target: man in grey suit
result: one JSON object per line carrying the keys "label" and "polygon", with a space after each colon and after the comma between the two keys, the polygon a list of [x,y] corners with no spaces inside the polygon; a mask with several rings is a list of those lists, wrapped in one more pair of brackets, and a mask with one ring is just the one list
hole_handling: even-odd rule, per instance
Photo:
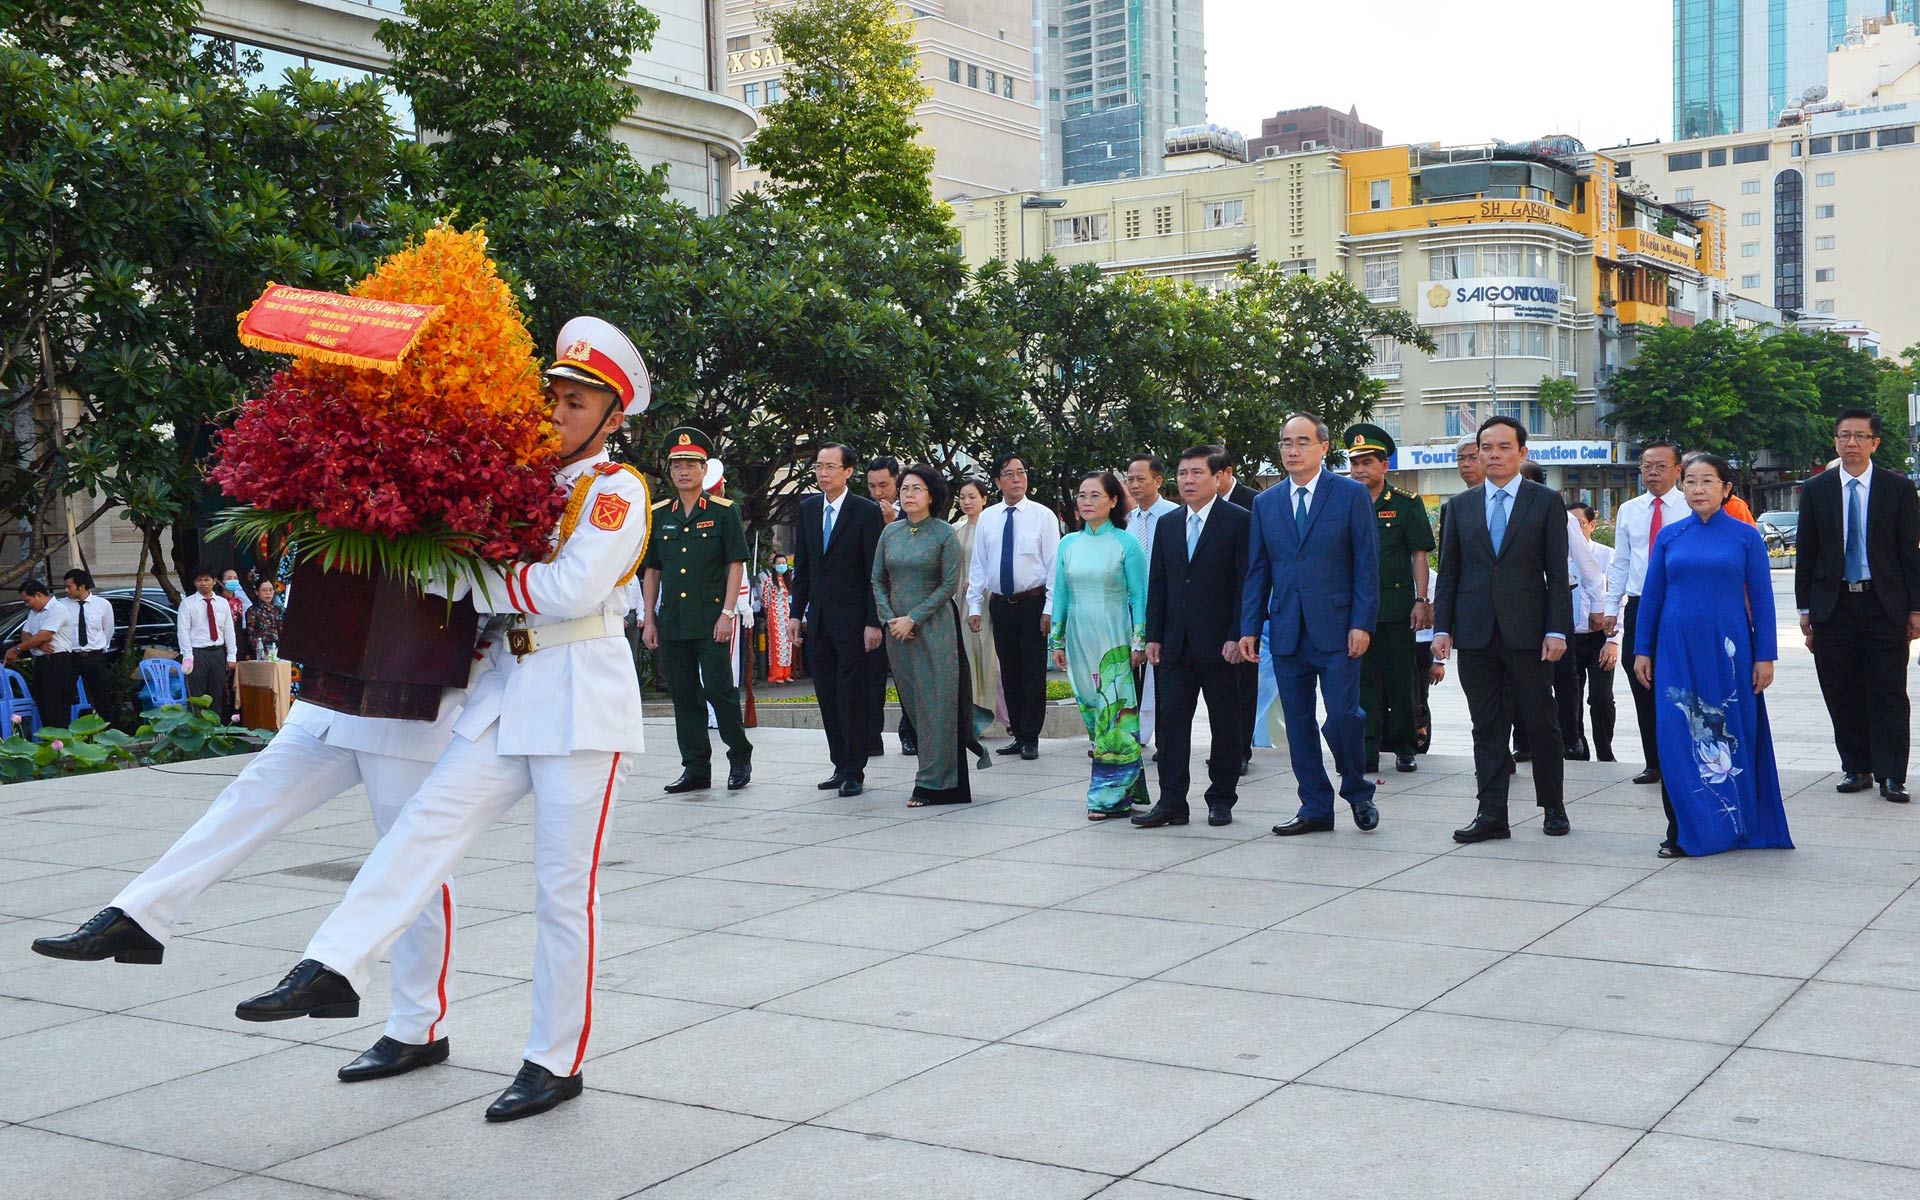
{"label": "man in grey suit", "polygon": [[1452,836],[1463,843],[1509,838],[1507,747],[1517,712],[1531,746],[1537,804],[1546,811],[1542,831],[1556,837],[1571,830],[1563,800],[1563,749],[1552,690],[1553,664],[1568,651],[1572,630],[1565,505],[1558,492],[1521,477],[1527,431],[1512,417],[1494,416],[1479,426],[1479,450],[1485,483],[1456,495],[1445,505],[1440,571],[1436,592],[1434,658],[1443,662],[1456,644],[1460,650],[1460,676],[1473,723],[1478,809],[1475,819]]}

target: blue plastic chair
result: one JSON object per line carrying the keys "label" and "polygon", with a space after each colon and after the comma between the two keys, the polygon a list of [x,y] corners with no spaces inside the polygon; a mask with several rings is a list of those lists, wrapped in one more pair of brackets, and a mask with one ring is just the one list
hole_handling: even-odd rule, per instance
{"label": "blue plastic chair", "polygon": [[14,719],[16,715],[25,715],[24,728],[20,731],[30,739],[44,723],[35,702],[27,688],[24,676],[10,668],[0,668],[0,705],[0,723],[5,727],[2,736],[13,733],[15,726]]}
{"label": "blue plastic chair", "polygon": [[142,683],[141,695],[146,707],[156,707],[168,704],[187,705],[188,695],[184,671],[176,660],[165,658],[151,658],[142,661],[140,668]]}
{"label": "blue plastic chair", "polygon": [[94,707],[87,694],[83,679],[75,678],[76,702],[72,705],[69,716],[69,727],[85,711],[93,711]]}

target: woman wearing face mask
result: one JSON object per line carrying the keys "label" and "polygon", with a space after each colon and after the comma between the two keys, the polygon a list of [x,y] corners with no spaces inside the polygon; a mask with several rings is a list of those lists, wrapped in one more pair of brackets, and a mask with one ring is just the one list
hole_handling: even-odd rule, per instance
{"label": "woman wearing face mask", "polygon": [[1792,848],[1762,692],[1772,683],[1777,650],[1774,602],[1767,553],[1762,535],[1723,510],[1733,480],[1730,465],[1718,455],[1697,452],[1685,459],[1681,486],[1693,517],[1668,524],[1653,543],[1638,611],[1634,672],[1658,699],[1657,740],[1669,826],[1658,855],[1663,858],[1706,855],[1740,848]]}
{"label": "woman wearing face mask", "polygon": [[794,644],[788,630],[788,621],[791,615],[791,583],[787,555],[776,554],[770,571],[761,577],[761,594],[768,647],[768,683],[788,682],[793,678]]}

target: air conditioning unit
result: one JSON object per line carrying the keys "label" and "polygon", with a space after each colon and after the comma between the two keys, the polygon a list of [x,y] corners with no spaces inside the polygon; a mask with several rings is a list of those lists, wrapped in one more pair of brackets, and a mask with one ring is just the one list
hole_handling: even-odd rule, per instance
{"label": "air conditioning unit", "polygon": [[1316,140],[1308,139],[1302,141],[1301,146],[1302,151],[1310,151],[1317,150],[1319,147]]}

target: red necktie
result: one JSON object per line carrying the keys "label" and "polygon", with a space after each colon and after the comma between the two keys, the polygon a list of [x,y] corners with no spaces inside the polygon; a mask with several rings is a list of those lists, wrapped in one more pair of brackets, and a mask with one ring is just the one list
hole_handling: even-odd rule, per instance
{"label": "red necktie", "polygon": [[1649,538],[1649,551],[1663,526],[1664,504],[1660,498],[1654,497]]}
{"label": "red necktie", "polygon": [[206,602],[210,641],[217,642],[221,641],[217,628],[215,612],[212,598],[207,598]]}

